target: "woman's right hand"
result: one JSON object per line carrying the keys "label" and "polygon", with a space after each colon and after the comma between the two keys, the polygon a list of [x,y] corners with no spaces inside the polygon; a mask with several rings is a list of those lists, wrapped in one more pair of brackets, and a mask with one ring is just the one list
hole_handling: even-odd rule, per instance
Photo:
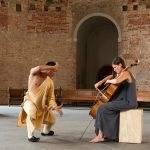
{"label": "woman's right hand", "polygon": [[99,88],[97,87],[99,86],[97,82],[94,86],[95,88]]}

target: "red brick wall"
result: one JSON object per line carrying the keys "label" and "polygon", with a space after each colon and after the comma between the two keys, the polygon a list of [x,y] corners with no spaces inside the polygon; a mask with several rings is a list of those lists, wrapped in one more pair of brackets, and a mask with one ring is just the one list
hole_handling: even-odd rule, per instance
{"label": "red brick wall", "polygon": [[7,30],[8,28],[8,3],[7,2],[5,3],[1,3],[0,8],[0,26],[1,30]]}
{"label": "red brick wall", "polygon": [[[40,64],[46,63],[49,60],[53,60],[57,61],[60,65],[59,71],[54,78],[56,86],[56,88],[61,86],[66,87],[75,87],[75,58],[74,60],[75,55],[73,51],[72,44],[73,46],[72,37],[72,24],[71,11],[66,0],[62,3],[53,3],[51,6],[50,4],[48,12],[43,10],[44,5],[43,1],[32,1],[32,3],[36,5],[35,10],[29,10],[28,0],[25,0],[20,3],[21,5],[21,11],[16,11],[16,5],[15,1],[8,1],[8,5],[4,8],[0,6],[0,53],[0,68],[2,72],[0,75],[0,104],[7,104],[7,87],[20,88],[27,87],[27,81],[30,68]],[[59,10],[56,10],[56,7],[59,7]],[[2,17],[5,19],[1,19]]]}
{"label": "red brick wall", "polygon": [[[150,42],[150,9],[146,7],[149,6],[144,4],[138,3],[132,3],[129,5],[127,5],[129,9],[128,11],[124,13],[124,21],[122,41],[122,55],[127,59],[128,63],[131,63],[132,60],[138,59],[140,60],[140,64],[135,68],[133,70],[137,80],[137,89],[142,90],[150,90],[150,67],[149,69],[150,61],[150,48],[149,50]],[[134,5],[137,5],[138,9],[137,10],[133,10]]]}
{"label": "red brick wall", "polygon": [[[5,5],[0,4],[0,71],[1,69],[0,78],[0,104],[7,104],[7,88],[10,87],[18,88],[27,87],[27,81],[30,68],[39,64],[42,64],[51,59],[58,61],[60,65],[60,69],[54,79],[56,88],[60,86],[67,88],[76,88],[76,44],[73,40],[73,34],[76,26],[82,18],[90,14],[99,12],[111,16],[119,24],[121,31],[122,39],[120,43],[118,43],[119,49],[119,54],[126,58],[128,64],[132,63],[135,59],[139,58],[141,61],[140,65],[132,69],[137,79],[137,88],[139,89],[150,90],[150,71],[149,67],[150,57],[149,58],[150,52],[149,48],[150,46],[150,10],[147,4],[142,3],[135,0],[134,1],[114,0],[109,1],[103,0],[95,0],[91,1],[87,0],[64,0],[60,3],[55,1],[51,4],[47,4],[42,0],[23,0],[17,3],[21,9],[16,11],[16,1],[9,0],[5,0]],[[45,11],[44,6],[48,6],[48,11]],[[123,11],[123,6],[127,7],[128,9]]]}

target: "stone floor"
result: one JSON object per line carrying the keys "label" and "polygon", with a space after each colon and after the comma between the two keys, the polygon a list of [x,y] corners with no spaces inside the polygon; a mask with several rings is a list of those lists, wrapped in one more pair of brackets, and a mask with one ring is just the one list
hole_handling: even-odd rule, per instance
{"label": "stone floor", "polygon": [[[60,118],[57,113],[56,115],[57,121],[55,127],[54,126],[55,135],[51,137],[42,137],[39,135],[36,136],[40,136],[40,142],[38,143],[32,143],[28,142],[27,137],[26,128],[20,128],[16,127],[16,122],[18,114],[20,110],[20,107],[14,106],[16,107],[0,106],[0,141],[0,150],[35,150],[88,150],[92,149],[93,150],[135,150],[133,149],[140,150],[149,150],[150,148],[150,111],[144,111],[144,119],[143,138],[143,142],[140,144],[116,143],[118,142],[106,142],[102,143],[92,144],[88,142],[93,136],[94,138],[94,120],[91,122],[92,118],[88,115],[89,111],[89,108],[85,107],[65,107],[63,108],[64,116]],[[84,131],[88,125],[89,125],[82,139],[80,139],[84,132]],[[89,126],[90,121],[91,123]]]}

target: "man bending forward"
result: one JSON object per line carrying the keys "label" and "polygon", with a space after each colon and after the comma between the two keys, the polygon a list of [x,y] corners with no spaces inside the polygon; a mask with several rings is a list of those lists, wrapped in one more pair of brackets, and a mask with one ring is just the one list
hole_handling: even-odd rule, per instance
{"label": "man bending forward", "polygon": [[49,136],[55,134],[53,133],[55,132],[51,131],[52,124],[53,126],[55,122],[55,118],[52,112],[52,110],[56,110],[61,116],[62,114],[61,106],[57,106],[56,102],[55,101],[53,80],[51,79],[57,71],[58,69],[58,64],[55,62],[49,62],[45,65],[42,65],[35,67],[30,70],[30,73],[28,81],[28,92],[27,90],[25,97],[24,95],[24,100],[22,104],[22,109],[19,115],[17,125],[20,126],[27,125],[28,139],[31,142],[37,142],[41,139],[39,138],[34,136],[35,129],[36,130],[40,130],[42,124],[44,124],[43,130],[44,131],[40,134],[44,136],[48,135]]}

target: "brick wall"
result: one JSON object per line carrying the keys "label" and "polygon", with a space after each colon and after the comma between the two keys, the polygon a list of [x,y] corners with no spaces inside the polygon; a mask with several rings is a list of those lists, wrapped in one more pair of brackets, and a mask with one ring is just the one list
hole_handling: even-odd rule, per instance
{"label": "brick wall", "polygon": [[41,0],[42,1],[29,1],[34,6],[30,6],[27,0],[24,0],[19,3],[14,1],[8,1],[8,5],[4,7],[0,5],[0,64],[0,68],[2,72],[0,75],[0,104],[7,104],[7,88],[10,87],[18,88],[27,87],[27,81],[30,68],[40,64],[46,63],[49,60],[55,60],[59,62],[60,66],[59,71],[54,78],[56,86],[56,88],[62,85],[65,87],[75,87],[75,63],[74,54],[72,46],[72,24],[71,11],[66,0],[60,3],[53,3],[49,5],[48,10],[45,11],[44,8],[45,3]]}
{"label": "brick wall", "polygon": [[124,16],[124,20],[122,36],[122,55],[126,58],[129,63],[134,59],[138,59],[140,60],[140,64],[135,68],[133,70],[137,80],[137,89],[142,90],[150,90],[150,71],[149,67],[150,63],[150,48],[149,50],[150,44],[150,10],[148,1],[146,1],[147,3],[142,2],[144,1],[134,1],[132,2],[124,4],[127,6],[128,10],[123,12],[125,13],[122,15]]}
{"label": "brick wall", "polygon": [[59,0],[48,1],[40,0],[39,1],[33,0],[21,0],[19,1],[5,0],[3,4],[1,0],[0,9],[0,67],[1,71],[0,78],[0,104],[7,104],[7,88],[12,87],[16,88],[27,87],[27,81],[30,68],[39,64],[42,64],[51,59],[58,61],[60,65],[60,69],[54,78],[56,88],[60,86],[67,88],[76,88],[76,44],[73,40],[73,34],[77,24],[78,24],[81,19],[90,14],[100,12],[111,16],[119,24],[121,31],[121,42],[118,43],[119,49],[119,54],[126,58],[128,64],[139,58],[141,62],[140,65],[132,69],[137,79],[137,88],[140,90],[150,90],[150,71],[149,67],[150,57],[149,58],[150,52],[149,48],[150,46],[150,10],[148,1],[128,0]]}

